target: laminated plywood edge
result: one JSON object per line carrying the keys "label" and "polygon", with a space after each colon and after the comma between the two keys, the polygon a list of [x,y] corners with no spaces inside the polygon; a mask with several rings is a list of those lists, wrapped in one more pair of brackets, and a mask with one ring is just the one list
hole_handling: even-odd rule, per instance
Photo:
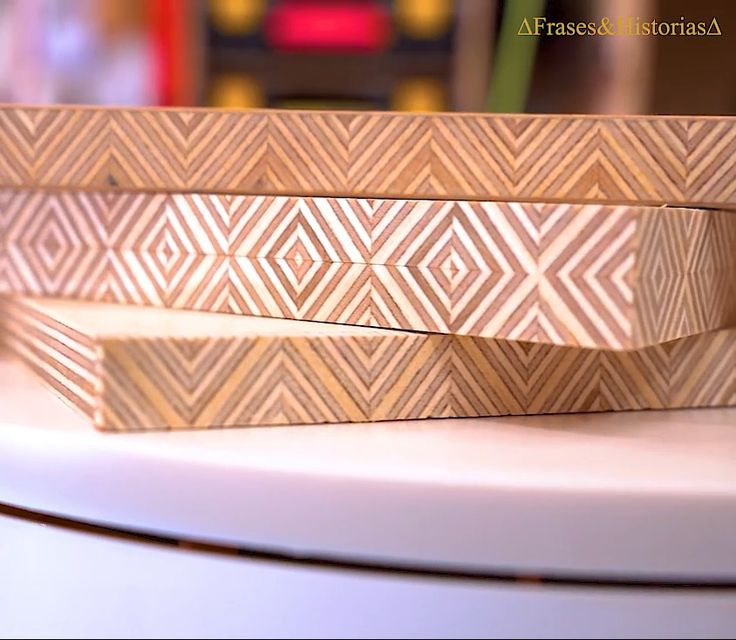
{"label": "laminated plywood edge", "polygon": [[0,108],[0,133],[7,142],[0,150],[0,186],[276,194],[488,200],[518,200],[686,205],[736,208],[736,117],[662,116],[618,117],[563,115],[411,114],[379,112],[291,111],[232,111],[197,109],[130,109],[63,107],[23,107],[10,105]]}
{"label": "laminated plywood edge", "polygon": [[93,420],[97,428],[111,430],[362,421],[368,418],[371,369],[368,362],[374,342],[381,332],[371,329],[322,326],[312,323],[234,317],[192,312],[17,298],[4,301],[10,322],[10,350],[33,368],[50,387]]}
{"label": "laminated plywood edge", "polygon": [[[329,325],[322,328],[306,323],[60,301],[17,299],[7,300],[12,320],[12,351],[28,363],[61,396],[92,419],[99,429],[118,430],[354,422],[421,418],[468,417],[734,405],[736,401],[736,330],[715,332],[631,352],[602,351],[508,341],[375,330],[352,331]],[[222,323],[239,330],[224,331]]]}
{"label": "laminated plywood edge", "polygon": [[68,404],[82,413],[96,424],[102,419],[98,411],[97,399],[101,392],[100,362],[102,353],[91,337],[77,331],[31,304],[15,297],[5,296],[0,298],[0,317],[4,323],[5,336],[4,345],[6,351],[22,361],[38,375],[40,379]]}
{"label": "laminated plywood edge", "polygon": [[158,194],[28,190],[3,190],[5,251],[0,246],[0,286],[19,293],[288,318],[596,348],[633,349],[733,325],[736,278],[736,214],[698,209],[629,206],[293,197],[188,193]]}

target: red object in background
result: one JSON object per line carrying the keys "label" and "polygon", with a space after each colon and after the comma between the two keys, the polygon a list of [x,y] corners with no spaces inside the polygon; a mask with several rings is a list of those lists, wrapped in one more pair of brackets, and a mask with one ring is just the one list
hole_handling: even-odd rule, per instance
{"label": "red object in background", "polygon": [[189,65],[193,43],[188,42],[189,26],[188,2],[184,0],[150,0],[146,3],[149,11],[150,28],[153,62],[153,80],[159,105],[166,106],[189,104],[191,100],[192,70]]}
{"label": "red object in background", "polygon": [[174,0],[154,0],[148,4],[151,29],[151,40],[153,59],[153,78],[158,105],[172,105],[174,93],[174,73],[173,66],[174,28],[172,15],[175,11],[173,4]]}
{"label": "red object in background", "polygon": [[288,51],[344,51],[368,53],[385,49],[391,32],[389,13],[384,6],[375,2],[355,0],[332,1],[326,0],[286,0],[277,4],[268,14],[265,26],[265,36],[267,44],[274,49]]}

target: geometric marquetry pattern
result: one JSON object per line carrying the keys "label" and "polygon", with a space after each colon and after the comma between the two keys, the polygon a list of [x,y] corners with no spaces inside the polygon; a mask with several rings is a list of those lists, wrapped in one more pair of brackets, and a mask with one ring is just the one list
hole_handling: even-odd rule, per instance
{"label": "geometric marquetry pattern", "polygon": [[[201,320],[212,320],[213,314],[176,312],[84,303],[7,298],[3,306],[8,346],[64,399],[91,418],[99,429],[114,430],[353,422],[434,417],[470,417],[736,405],[736,329],[712,332],[630,352],[611,352],[522,342],[356,328],[227,317],[231,327],[248,322],[248,330],[202,330]],[[149,326],[154,330],[116,333],[109,326],[110,317],[130,319],[130,326]]]}
{"label": "geometric marquetry pattern", "polygon": [[676,118],[612,118],[601,123],[599,130],[598,197],[605,201],[632,201],[672,203],[684,202],[687,177],[687,121]]}
{"label": "geometric marquetry pattern", "polygon": [[687,160],[685,195],[686,199],[693,201],[701,200],[722,203],[726,205],[736,205],[736,164],[733,159],[736,148],[736,129],[731,118],[713,118],[692,121],[688,123]]}
{"label": "geometric marquetry pattern", "polygon": [[523,115],[361,113],[317,111],[251,111],[235,112],[183,109],[20,108],[0,107],[0,186],[211,192],[250,194],[325,195],[394,198],[525,200],[614,203],[644,203],[716,207],[736,204],[736,119],[656,116],[602,117]]}
{"label": "geometric marquetry pattern", "polygon": [[320,321],[595,348],[632,349],[732,325],[736,318],[736,215],[727,212],[625,205],[614,206],[499,202],[228,195],[221,194],[19,190],[0,190],[0,290],[92,300]]}
{"label": "geometric marquetry pattern", "polygon": [[47,108],[25,108],[7,107],[0,110],[0,180],[4,186],[47,185],[57,187],[77,188],[81,186],[100,188],[110,186],[106,179],[110,164],[109,124],[112,116],[109,111],[94,109],[57,107]]}

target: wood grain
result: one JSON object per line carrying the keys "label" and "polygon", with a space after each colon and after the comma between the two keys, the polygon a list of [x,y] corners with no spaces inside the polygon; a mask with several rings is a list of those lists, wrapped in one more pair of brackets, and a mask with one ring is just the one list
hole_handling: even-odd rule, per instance
{"label": "wood grain", "polygon": [[682,205],[727,208],[736,206],[736,117],[654,116],[617,117],[558,115],[408,114],[377,112],[226,111],[201,109],[140,109],[0,106],[0,186],[178,191],[444,199],[511,200]]}
{"label": "wood grain", "polygon": [[167,193],[12,190],[0,190],[0,290],[29,294],[319,321],[574,346],[627,350],[736,325],[736,215],[730,212],[623,205],[585,205],[476,201],[403,200]]}
{"label": "wood grain", "polygon": [[373,421],[433,417],[466,417],[736,405],[736,330],[713,332],[631,352],[612,352],[501,340],[414,333],[184,311],[14,297],[2,300],[0,319],[6,325],[7,346],[42,378],[55,392],[105,430],[124,430]]}

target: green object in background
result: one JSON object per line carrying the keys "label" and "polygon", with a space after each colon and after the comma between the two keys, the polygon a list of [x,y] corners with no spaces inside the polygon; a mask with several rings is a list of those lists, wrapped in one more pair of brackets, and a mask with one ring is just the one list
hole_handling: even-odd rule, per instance
{"label": "green object in background", "polygon": [[532,79],[539,37],[535,35],[519,35],[519,31],[526,18],[533,25],[534,18],[543,16],[545,1],[541,0],[507,0],[503,14],[493,73],[486,105],[486,109],[491,112],[512,113],[525,111],[529,91]]}

